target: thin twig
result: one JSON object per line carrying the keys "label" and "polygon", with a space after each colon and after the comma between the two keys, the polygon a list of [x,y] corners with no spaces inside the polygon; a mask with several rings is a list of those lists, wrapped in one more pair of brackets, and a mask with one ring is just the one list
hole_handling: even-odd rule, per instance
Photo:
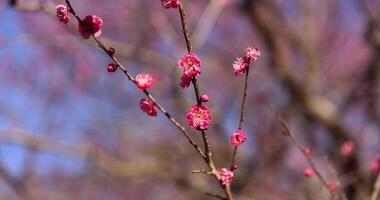
{"label": "thin twig", "polygon": [[[239,123],[238,130],[241,130],[242,128],[243,123],[245,120],[246,101],[247,96],[248,84],[249,71],[249,67],[247,67],[245,74],[245,80],[244,87],[243,96],[240,113],[240,118]],[[233,154],[232,156],[231,163],[231,167],[234,164],[236,159],[238,146],[234,146]]]}
{"label": "thin twig", "polygon": [[[161,112],[168,118],[170,122],[176,126],[183,134],[187,139],[190,144],[195,148],[200,155],[204,158],[206,157],[204,152],[203,151],[191,137],[184,127],[171,116],[156,100],[148,91],[149,90],[143,90],[143,93],[153,102],[154,102]],[[135,80],[132,76],[122,64],[117,60],[115,56],[108,53],[108,50],[99,38],[93,35],[92,34],[93,39],[98,43],[99,48],[103,50],[113,61],[119,67],[129,80],[136,84]],[[81,20],[74,10],[69,0],[66,0],[66,3],[69,9],[70,13],[72,13],[75,17],[77,19],[78,23],[81,23]]]}
{"label": "thin twig", "polygon": [[212,197],[223,200],[228,200],[228,199],[220,195],[210,193],[206,192],[205,194],[211,197]]}
{"label": "thin twig", "polygon": [[247,67],[245,75],[246,75],[245,78],[244,88],[243,97],[241,108],[240,117],[239,125],[238,129],[241,130],[242,128],[243,123],[245,120],[245,112],[244,112],[246,108],[246,101],[247,95],[248,83],[249,71],[249,67]]}
{"label": "thin twig", "polygon": [[274,111],[276,112],[278,120],[280,121],[284,129],[285,133],[284,135],[289,136],[290,139],[293,145],[300,151],[307,161],[310,166],[313,170],[317,177],[325,188],[331,193],[332,197],[342,200],[344,199],[341,194],[336,192],[336,190],[333,191],[329,189],[329,185],[328,181],[324,178],[318,168],[317,168],[315,163],[311,157],[311,156],[304,153],[305,148],[304,148],[298,140],[290,129],[288,124],[282,116],[273,108]]}

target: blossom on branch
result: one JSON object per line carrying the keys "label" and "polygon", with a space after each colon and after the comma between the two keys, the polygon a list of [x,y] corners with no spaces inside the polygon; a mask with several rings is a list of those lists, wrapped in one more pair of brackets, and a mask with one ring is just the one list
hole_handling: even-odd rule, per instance
{"label": "blossom on branch", "polygon": [[201,62],[199,58],[193,53],[187,53],[186,55],[181,58],[178,62],[179,67],[183,69],[183,74],[181,80],[180,86],[183,88],[188,87],[190,84],[192,78],[195,77],[199,76],[201,74],[201,70],[200,68]]}
{"label": "blossom on branch", "polygon": [[67,24],[69,20],[69,15],[67,6],[63,5],[62,6],[61,4],[56,6],[56,14],[59,20],[60,21],[64,23],[65,24]]}
{"label": "blossom on branch", "polygon": [[232,171],[231,171],[226,168],[222,168],[218,170],[219,176],[219,180],[222,184],[228,186],[226,185],[231,185],[233,179],[233,175],[234,175]]}
{"label": "blossom on branch", "polygon": [[246,71],[247,67],[249,67],[249,63],[243,58],[240,57],[236,59],[233,64],[233,70],[235,74],[235,75],[242,74]]}
{"label": "blossom on branch", "polygon": [[175,8],[175,9],[179,7],[180,3],[180,1],[178,0],[161,0],[162,4],[165,9],[174,8]]}
{"label": "blossom on branch", "polygon": [[79,31],[84,39],[88,39],[91,35],[98,37],[102,34],[101,27],[103,25],[103,21],[101,18],[94,15],[89,15],[84,18],[84,19],[80,21],[79,26]]}
{"label": "blossom on branch", "polygon": [[137,87],[142,90],[151,88],[153,86],[154,80],[152,76],[148,74],[140,73],[142,74],[137,75],[135,79]]}
{"label": "blossom on branch", "polygon": [[245,57],[246,57],[253,60],[254,61],[256,61],[257,60],[260,55],[261,57],[261,52],[256,48],[251,47],[247,47],[245,50]]}
{"label": "blossom on branch", "polygon": [[234,75],[244,74],[251,63],[251,61],[256,61],[261,55],[260,51],[256,48],[251,47],[247,47],[245,50],[245,54],[243,57],[239,57],[234,61],[233,66],[233,72],[236,74]]}
{"label": "blossom on branch", "polygon": [[145,112],[150,116],[157,116],[156,104],[152,101],[148,99],[148,100],[144,98],[140,100],[140,106],[141,110]]}
{"label": "blossom on branch", "polygon": [[194,105],[187,114],[187,120],[190,126],[196,129],[201,130],[207,130],[209,125],[211,121],[211,117],[208,109],[206,106],[198,105]]}
{"label": "blossom on branch", "polygon": [[242,130],[238,130],[232,134],[231,139],[231,144],[234,146],[238,146],[245,142],[247,139],[247,137],[245,136],[243,131]]}

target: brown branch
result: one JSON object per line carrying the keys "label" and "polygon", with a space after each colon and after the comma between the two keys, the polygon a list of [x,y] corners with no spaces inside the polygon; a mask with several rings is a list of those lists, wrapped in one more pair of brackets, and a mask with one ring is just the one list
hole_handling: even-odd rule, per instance
{"label": "brown branch", "polygon": [[[102,41],[105,46],[111,46],[117,50],[115,53],[116,56],[121,57],[128,59],[132,58],[137,56],[138,59],[144,62],[153,64],[158,67],[168,65],[171,63],[171,59],[157,51],[150,49],[141,47],[137,48],[132,45],[128,44],[105,37],[102,37]],[[24,12],[41,12],[50,16],[56,19],[56,13],[55,8],[56,4],[48,1],[41,2],[37,1],[21,1],[16,4],[11,6],[15,9]],[[71,23],[66,26],[69,31],[77,33],[77,26],[72,25]],[[88,40],[90,41],[84,41],[88,44],[98,47],[97,41]]]}
{"label": "brown branch", "polygon": [[[219,181],[219,175],[217,170],[212,159],[212,153],[208,139],[206,130],[201,130],[202,136],[203,141],[206,154],[206,162],[210,170],[213,174],[215,178]],[[178,8],[181,20],[182,30],[185,40],[188,53],[192,52],[192,44],[189,35],[189,30],[187,25],[186,16],[185,10],[182,2],[181,2]],[[194,88],[196,100],[198,105],[202,105],[199,86],[196,78],[194,76],[192,79],[192,83]],[[233,200],[233,197],[230,188],[230,186],[226,186],[219,182],[225,193],[228,200]]]}
{"label": "brown branch", "polygon": [[[184,127],[177,122],[157,101],[150,93],[148,90],[143,90],[143,93],[153,102],[154,102],[159,109],[167,118],[170,122],[180,130],[187,139],[188,141],[201,156],[203,158],[205,158],[205,155],[203,151],[196,143],[191,137]],[[115,56],[108,53],[108,50],[99,38],[93,35],[92,36],[92,37],[97,43],[100,49],[102,49],[112,60],[122,71],[129,80],[135,84],[137,84],[132,76],[123,65],[119,62]],[[75,17],[77,19],[78,23],[81,23],[81,19],[79,17],[75,12],[69,0],[66,0],[66,3],[69,8],[70,13],[72,13]]]}
{"label": "brown branch", "polygon": [[336,192],[337,191],[331,191],[329,188],[329,184],[327,180],[323,177],[320,171],[316,166],[311,156],[305,153],[305,149],[301,144],[293,133],[290,129],[288,124],[282,116],[275,110],[278,119],[281,123],[284,129],[284,135],[289,137],[293,145],[300,151],[307,161],[308,163],[315,173],[317,177],[325,188],[331,193],[332,197],[342,200],[344,200],[344,198],[341,194]]}

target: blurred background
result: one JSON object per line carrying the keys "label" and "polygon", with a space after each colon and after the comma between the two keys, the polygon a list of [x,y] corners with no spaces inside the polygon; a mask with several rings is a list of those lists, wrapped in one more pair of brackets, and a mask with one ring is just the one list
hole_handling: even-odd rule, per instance
{"label": "blurred background", "polygon": [[[232,63],[248,45],[259,48],[263,56],[254,64],[250,75],[247,108],[247,118],[244,128],[249,140],[239,148],[238,162],[241,168],[235,172],[232,190],[236,199],[282,200],[329,199],[329,195],[316,177],[304,178],[304,170],[308,165],[303,156],[282,133],[282,128],[272,108],[276,108],[288,122],[290,127],[303,145],[312,149],[314,158],[323,175],[329,181],[341,184],[348,199],[362,200],[370,198],[376,177],[380,170],[380,23],[380,0],[182,0],[186,9],[194,50],[202,61],[202,74],[199,79],[201,93],[208,93],[213,121],[209,133],[217,167],[227,167],[232,153],[229,136],[238,126],[244,77],[232,74]],[[160,112],[155,119],[140,111],[138,104],[143,95],[120,73],[107,73],[106,66],[111,60],[99,50],[92,40],[83,40],[77,30],[77,23],[71,19],[68,25],[60,24],[55,15],[55,5],[65,1],[11,0],[0,0],[0,199],[9,200],[127,200],[131,199],[178,200],[211,199],[205,192],[223,194],[214,179],[200,174],[192,174],[190,170],[206,168],[201,159],[176,128]],[[157,79],[152,93],[175,118],[186,125],[185,112],[195,103],[193,89],[179,89],[181,71],[177,66],[177,61],[186,51],[177,10],[164,10],[159,0],[130,0],[120,1],[83,0],[71,2],[81,17],[94,14],[105,20],[101,37],[107,46],[116,48],[116,55],[133,75],[143,72],[152,74]],[[200,139],[199,133],[187,127],[196,139]]]}

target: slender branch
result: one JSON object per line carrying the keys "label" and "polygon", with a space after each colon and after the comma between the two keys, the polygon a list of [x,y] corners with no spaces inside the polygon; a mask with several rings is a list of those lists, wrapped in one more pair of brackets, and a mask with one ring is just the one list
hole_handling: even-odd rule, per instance
{"label": "slender branch", "polygon": [[[157,101],[149,92],[148,90],[143,90],[143,93],[153,102],[154,102],[159,109],[169,120],[169,121],[179,129],[187,139],[190,144],[194,147],[201,156],[202,158],[206,157],[203,151],[191,137],[184,127],[171,116]],[[132,76],[123,65],[119,62],[115,56],[108,53],[108,50],[99,38],[93,35],[92,34],[93,39],[98,43],[99,48],[103,50],[113,61],[119,67],[129,80],[136,84],[135,80]],[[78,23],[81,23],[81,19],[79,17],[75,12],[69,0],[66,0],[66,3],[69,8],[70,13],[72,13],[75,17],[77,19]]]}
{"label": "slender branch", "polygon": [[186,20],[186,16],[183,5],[184,4],[180,3],[179,10],[180,18],[181,16],[182,31],[185,39],[188,52],[191,52],[192,50],[192,46],[189,35],[189,32]]}
{"label": "slender branch", "polygon": [[234,146],[233,153],[231,161],[231,166],[235,163],[237,154],[238,146]]}
{"label": "slender branch", "polygon": [[304,153],[305,148],[304,148],[298,140],[290,129],[288,124],[282,116],[275,110],[274,111],[276,112],[278,120],[280,121],[284,129],[284,135],[289,136],[290,139],[293,145],[300,151],[307,161],[310,166],[313,170],[317,177],[325,188],[329,191],[333,197],[338,199],[343,200],[344,198],[340,193],[336,192],[336,190],[333,191],[329,189],[329,185],[328,181],[324,178],[318,168],[317,168],[315,163],[311,157],[311,156]]}
{"label": "slender branch", "polygon": [[[186,19],[186,15],[183,4],[181,3],[180,2],[179,11],[181,21],[182,29],[182,30],[185,40],[187,48],[188,53],[192,52],[192,44],[189,35],[189,30]],[[202,136],[203,141],[206,154],[207,162],[207,163],[212,171],[211,165],[214,165],[212,159],[212,153],[209,142],[208,143],[207,131],[205,130],[201,130]],[[202,105],[202,101],[201,101],[199,85],[196,78],[194,76],[191,81],[194,88],[195,95],[196,99],[198,105]]]}
{"label": "slender branch", "polygon": [[[202,130],[201,132],[205,150],[206,154],[206,159],[205,159],[208,166],[216,179],[219,181],[219,175],[217,170],[212,159],[212,153],[208,139],[206,130]],[[184,7],[182,3],[182,1],[179,6],[179,12],[181,20],[182,30],[185,40],[188,53],[192,52],[192,44],[189,35],[189,31],[186,20],[186,16]],[[196,78],[194,76],[192,79],[192,83],[194,88],[196,99],[198,105],[202,105],[199,86]],[[226,186],[219,182],[221,187],[222,187],[228,200],[233,200],[233,197],[231,191],[230,186]]]}
{"label": "slender branch", "polygon": [[245,75],[246,75],[245,78],[244,88],[243,97],[241,108],[240,116],[240,120],[238,129],[241,130],[242,128],[243,123],[245,120],[245,112],[244,112],[246,108],[246,101],[247,95],[248,83],[249,71],[249,67],[247,67]]}
{"label": "slender branch", "polygon": [[[242,128],[243,123],[245,120],[246,101],[247,97],[248,83],[249,71],[249,67],[247,67],[245,74],[245,80],[244,87],[243,96],[240,113],[240,118],[239,123],[238,130],[241,130]],[[238,146],[234,146],[233,154],[232,156],[231,163],[231,167],[234,164],[236,159]]]}
{"label": "slender branch", "polygon": [[223,200],[228,200],[224,197],[216,194],[208,193],[209,192],[205,193],[207,195],[211,197],[212,197]]}

